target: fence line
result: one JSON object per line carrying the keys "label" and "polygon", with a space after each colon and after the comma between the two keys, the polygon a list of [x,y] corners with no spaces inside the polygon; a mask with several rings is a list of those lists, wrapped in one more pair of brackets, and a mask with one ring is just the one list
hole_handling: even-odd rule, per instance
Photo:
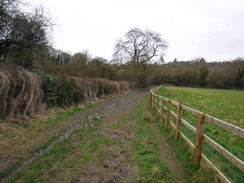
{"label": "fence line", "polygon": [[[162,122],[165,121],[165,125],[167,126],[170,124],[176,132],[175,138],[177,139],[181,136],[190,147],[193,151],[194,163],[195,168],[198,168],[200,165],[201,159],[211,166],[218,174],[220,179],[224,182],[231,182],[206,156],[202,154],[202,148],[203,140],[211,146],[218,152],[231,162],[243,172],[244,172],[244,162],[227,150],[205,134],[204,133],[204,121],[207,121],[220,127],[230,132],[243,138],[244,136],[244,129],[225,122],[219,119],[213,117],[209,115],[196,110],[181,104],[175,101],[157,94],[155,93],[162,87],[161,86],[151,89],[151,99],[150,97],[151,106],[159,113]],[[186,111],[198,117],[197,128],[193,126],[185,120],[181,118],[182,111]],[[181,131],[181,123],[190,130],[196,135],[196,141],[195,146]],[[171,110],[171,104],[177,107],[177,113]],[[176,120],[176,125],[170,119],[171,114]]]}

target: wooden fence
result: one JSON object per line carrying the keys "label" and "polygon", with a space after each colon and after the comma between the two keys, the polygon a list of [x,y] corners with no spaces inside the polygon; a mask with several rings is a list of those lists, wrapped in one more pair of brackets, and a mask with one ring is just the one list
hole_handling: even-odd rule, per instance
{"label": "wooden fence", "polygon": [[[161,86],[151,89],[151,106],[158,112],[160,116],[162,121],[165,121],[165,126],[171,125],[176,132],[175,138],[177,139],[181,136],[193,151],[194,165],[197,169],[200,165],[201,159],[206,163],[218,174],[220,179],[224,182],[231,182],[206,156],[202,154],[202,148],[203,140],[207,142],[210,145],[218,152],[231,162],[243,172],[244,172],[244,162],[227,150],[205,134],[204,133],[204,121],[207,121],[227,130],[234,134],[239,136],[243,138],[244,136],[244,129],[238,127],[211,116],[203,113],[191,108],[181,104],[175,101],[159,95],[155,93],[161,88]],[[197,129],[181,117],[183,111],[186,111],[196,116],[197,116],[198,120],[197,125]],[[181,126],[182,124],[190,130],[196,134],[196,141],[195,146],[181,131]],[[176,113],[170,109],[173,104],[177,109],[177,113]],[[170,120],[171,114],[176,120],[176,124]]]}

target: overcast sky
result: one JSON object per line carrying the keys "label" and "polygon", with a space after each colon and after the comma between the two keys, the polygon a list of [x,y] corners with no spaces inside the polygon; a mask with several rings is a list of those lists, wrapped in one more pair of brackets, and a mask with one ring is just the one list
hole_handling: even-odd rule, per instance
{"label": "overcast sky", "polygon": [[53,32],[54,48],[71,52],[72,54],[80,51],[87,50],[94,56],[99,56],[111,60],[114,49],[114,46],[119,37],[123,37],[128,30],[135,27],[143,29],[149,29],[160,33],[162,38],[169,42],[169,49],[166,51],[165,62],[173,61],[176,57],[178,61],[182,60],[186,61],[191,60],[197,57],[202,57],[209,61],[221,61],[232,60],[238,57],[244,57],[244,0],[27,0],[34,5],[42,4],[49,14],[53,17],[53,21],[56,25]]}

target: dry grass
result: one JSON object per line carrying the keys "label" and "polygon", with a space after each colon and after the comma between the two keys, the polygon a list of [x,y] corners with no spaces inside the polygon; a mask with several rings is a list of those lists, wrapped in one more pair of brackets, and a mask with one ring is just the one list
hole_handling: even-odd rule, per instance
{"label": "dry grass", "polygon": [[153,122],[154,120],[152,114],[150,112],[146,111],[143,115],[143,120],[149,122]]}

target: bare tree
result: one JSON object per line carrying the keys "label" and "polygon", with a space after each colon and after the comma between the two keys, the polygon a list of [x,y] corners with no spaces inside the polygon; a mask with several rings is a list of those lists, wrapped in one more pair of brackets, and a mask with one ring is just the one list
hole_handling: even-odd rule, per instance
{"label": "bare tree", "polygon": [[149,30],[145,30],[145,31],[138,28],[133,28],[127,32],[124,38],[119,39],[116,44],[115,47],[115,51],[113,57],[113,61],[117,63],[124,64],[126,63],[129,68],[128,69],[132,74],[134,82],[135,81],[137,81],[142,70],[145,70],[146,64],[155,62],[156,58],[157,59],[159,60],[163,58],[166,48],[167,50],[168,44],[166,41],[162,39],[160,34],[156,32]]}

